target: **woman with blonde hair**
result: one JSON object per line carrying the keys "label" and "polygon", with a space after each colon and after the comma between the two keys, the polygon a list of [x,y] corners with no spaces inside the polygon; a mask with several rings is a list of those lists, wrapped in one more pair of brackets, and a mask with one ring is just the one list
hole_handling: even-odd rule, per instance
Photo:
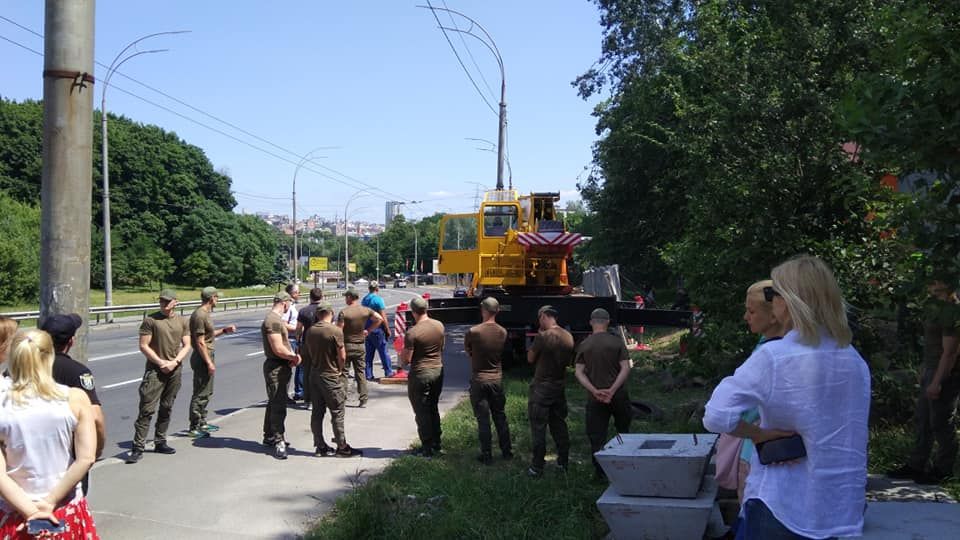
{"label": "woman with blonde hair", "polygon": [[[800,256],[782,263],[772,271],[772,285],[763,288],[765,300],[771,303],[773,314],[788,330],[782,339],[759,346],[745,363],[717,386],[706,407],[703,423],[708,430],[753,440],[759,448],[752,460],[744,495],[742,538],[770,540],[859,536],[862,532],[866,481],[867,424],[870,400],[870,375],[863,359],[850,345],[852,336],[846,319],[846,307],[834,275],[824,262],[812,256]],[[760,410],[760,426],[741,421],[741,413],[755,407]],[[784,451],[778,457],[774,451],[766,454],[760,445],[777,441],[769,446]]]}
{"label": "woman with blonde hair", "polygon": [[[716,476],[722,488],[736,489],[739,503],[743,502],[744,490],[755,448],[751,439],[734,437],[728,434],[722,434],[717,443],[717,467]],[[760,336],[757,347],[782,337],[785,331],[784,324],[774,315],[771,303],[764,299],[763,289],[774,285],[771,279],[754,282],[746,291],[743,320],[747,323],[749,331]],[[753,424],[758,423],[760,417],[758,408],[753,408],[741,413],[741,420]]]}
{"label": "woman with blonde hair", "polygon": [[11,342],[18,329],[18,322],[15,320],[5,316],[0,316],[0,363],[6,362]]}
{"label": "woman with blonde hair", "polygon": [[54,352],[51,337],[43,331],[32,329],[17,334],[11,344],[8,365],[10,380],[8,386],[0,392],[0,524],[0,538],[29,538],[27,523],[34,521],[62,527],[62,532],[47,534],[46,538],[90,540],[98,538],[93,521],[80,488],[80,481],[93,464],[96,448],[96,437],[90,401],[83,391],[56,384],[51,376]]}

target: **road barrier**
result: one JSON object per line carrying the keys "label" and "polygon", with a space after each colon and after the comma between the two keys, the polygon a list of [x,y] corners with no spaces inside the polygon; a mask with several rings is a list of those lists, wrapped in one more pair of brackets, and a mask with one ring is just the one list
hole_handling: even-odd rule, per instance
{"label": "road barrier", "polygon": [[[101,324],[101,316],[111,315],[139,315],[142,319],[159,308],[157,303],[113,306],[90,306],[88,313],[88,321],[92,324]],[[219,298],[216,311],[222,311],[246,309],[268,306],[272,305],[273,295],[266,296],[253,296],[230,298]],[[16,312],[0,313],[2,315],[19,321],[30,320],[37,320],[40,315],[40,311]],[[182,316],[186,311],[191,311],[203,303],[199,300],[178,302],[177,310]],[[343,291],[324,292],[324,299],[342,298]]]}
{"label": "road barrier", "polygon": [[409,308],[408,304],[401,302],[396,309],[394,319],[394,348],[397,354],[399,367],[393,377],[403,379],[407,378],[407,374],[400,359],[403,352],[404,338],[406,330],[406,312]]}

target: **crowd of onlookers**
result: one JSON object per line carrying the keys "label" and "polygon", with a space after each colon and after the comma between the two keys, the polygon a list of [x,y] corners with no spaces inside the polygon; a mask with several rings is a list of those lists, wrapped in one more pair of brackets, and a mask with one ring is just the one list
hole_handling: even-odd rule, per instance
{"label": "crowd of onlookers", "polygon": [[[744,320],[759,340],[748,360],[718,384],[705,408],[703,426],[721,435],[717,445],[717,477],[722,486],[736,490],[741,504],[735,537],[749,539],[831,538],[860,535],[864,517],[871,380],[868,365],[852,346],[852,334],[841,289],[828,265],[813,256],[798,256],[775,267],[769,279],[752,284],[746,292]],[[85,498],[87,472],[104,446],[104,420],[90,370],[68,356],[82,319],[76,315],[52,315],[37,329],[18,330],[16,321],[0,317],[0,358],[6,372],[0,383],[0,538],[32,537],[35,533],[60,538],[98,538]],[[365,382],[373,379],[372,358],[380,352],[386,377],[394,373],[384,345],[391,335],[376,281],[362,300],[353,287],[345,292],[346,306],[338,314],[319,289],[310,290],[310,304],[296,310],[297,287],[278,292],[261,326],[267,399],[263,423],[264,445],[276,459],[286,459],[285,417],[291,399],[309,402],[316,456],[354,457],[363,453],[347,444],[344,423],[351,367],[361,408],[369,401]],[[527,406],[532,445],[528,476],[544,474],[548,430],[556,446],[556,469],[566,471],[570,453],[565,386],[568,366],[575,366],[575,378],[589,392],[585,410],[586,430],[592,453],[604,447],[611,418],[618,433],[629,431],[633,412],[626,388],[631,366],[623,340],[609,332],[610,313],[596,308],[590,315],[591,334],[579,344],[558,322],[559,309],[547,304],[538,310],[538,330],[526,353],[533,370]],[[201,291],[202,304],[188,319],[176,314],[176,291],[161,291],[159,311],[145,318],[139,329],[140,349],[146,359],[133,445],[126,462],[142,460],[148,429],[155,414],[154,450],[163,455],[176,453],[165,441],[171,409],[181,383],[182,364],[189,358],[193,372],[189,436],[206,437],[220,428],[207,422],[207,406],[213,393],[216,336],[237,330],[233,325],[215,328],[211,316],[220,294],[214,287]],[[960,370],[957,361],[960,314],[952,275],[930,276],[927,303],[923,306],[924,358],[916,415],[916,443],[905,465],[888,475],[932,484],[952,475],[958,449],[953,417],[960,392]],[[477,422],[481,464],[493,463],[491,418],[502,459],[515,457],[506,415],[501,360],[509,334],[496,320],[501,305],[489,296],[480,302],[481,322],[465,332],[464,348],[471,362],[469,397]],[[445,327],[430,317],[428,301],[416,296],[409,304],[415,322],[398,343],[400,367],[409,368],[408,393],[421,445],[413,453],[428,459],[444,453],[438,404],[444,381]],[[335,446],[327,445],[323,423],[329,412]],[[287,392],[291,378],[297,380],[292,399]],[[598,479],[605,476],[594,460]]]}

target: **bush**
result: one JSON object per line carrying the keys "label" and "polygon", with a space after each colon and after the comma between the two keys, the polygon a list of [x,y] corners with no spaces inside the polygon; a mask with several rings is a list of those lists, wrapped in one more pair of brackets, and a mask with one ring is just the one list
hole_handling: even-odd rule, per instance
{"label": "bush", "polygon": [[698,376],[709,380],[718,379],[731,374],[750,354],[758,341],[757,337],[749,333],[741,321],[709,321],[704,324],[704,334],[700,337],[694,337],[690,334],[685,335],[681,341],[687,352],[688,359],[677,364],[682,374],[688,377]]}

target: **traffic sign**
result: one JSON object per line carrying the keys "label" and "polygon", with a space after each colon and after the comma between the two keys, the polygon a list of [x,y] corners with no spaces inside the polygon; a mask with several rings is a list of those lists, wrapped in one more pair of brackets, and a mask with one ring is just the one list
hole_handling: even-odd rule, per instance
{"label": "traffic sign", "polygon": [[351,272],[355,272],[357,271],[357,267],[356,263],[350,262],[352,263],[348,263],[348,270]]}
{"label": "traffic sign", "polygon": [[309,271],[326,271],[328,268],[328,257],[309,257]]}

